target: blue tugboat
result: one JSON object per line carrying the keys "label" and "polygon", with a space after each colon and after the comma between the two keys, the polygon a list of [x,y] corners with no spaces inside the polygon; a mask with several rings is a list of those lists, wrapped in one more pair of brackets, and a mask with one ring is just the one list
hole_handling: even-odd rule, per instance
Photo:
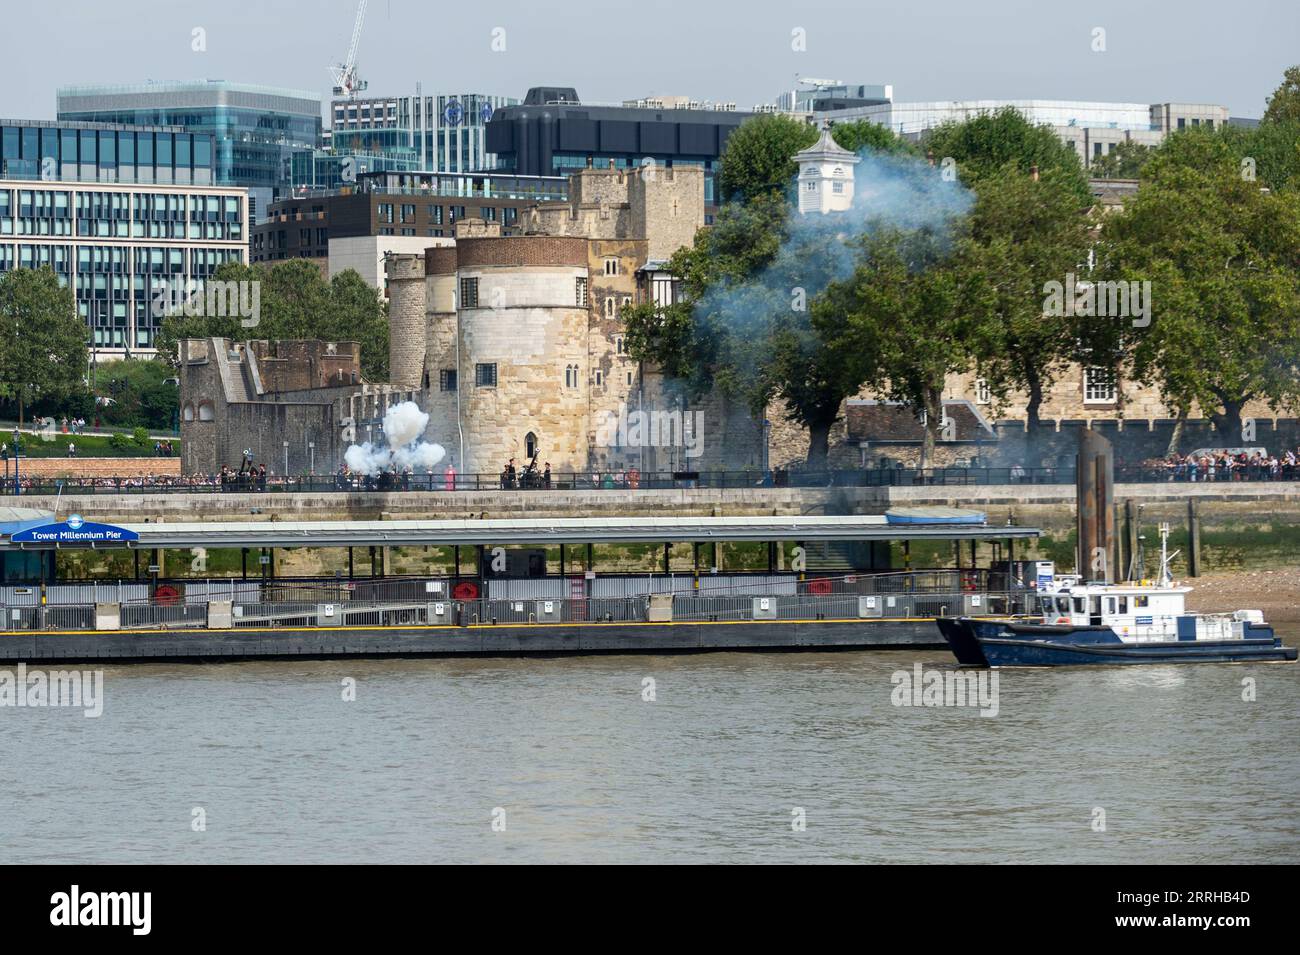
{"label": "blue tugboat", "polygon": [[1186,613],[1184,597],[1192,588],[1172,584],[1166,552],[1167,528],[1163,528],[1160,581],[1119,584],[1084,583],[1078,576],[1055,576],[1041,581],[1036,597],[1040,621],[942,618],[936,622],[960,664],[987,667],[1036,667],[1070,665],[1187,663],[1192,662],[1295,662],[1298,650],[1284,646],[1258,610],[1239,610],[1230,614]]}

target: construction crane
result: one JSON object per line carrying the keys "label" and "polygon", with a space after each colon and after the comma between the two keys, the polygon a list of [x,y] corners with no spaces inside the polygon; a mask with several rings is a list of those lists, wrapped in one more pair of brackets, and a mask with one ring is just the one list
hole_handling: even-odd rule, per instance
{"label": "construction crane", "polygon": [[357,75],[356,58],[363,21],[368,0],[360,0],[348,54],[345,62],[329,68],[334,80],[333,94],[337,96],[346,96],[352,99],[357,92],[365,90],[368,84]]}

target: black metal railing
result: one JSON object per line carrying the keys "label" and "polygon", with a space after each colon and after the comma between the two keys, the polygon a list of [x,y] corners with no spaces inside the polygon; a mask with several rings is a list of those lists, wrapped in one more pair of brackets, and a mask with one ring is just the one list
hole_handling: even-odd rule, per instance
{"label": "black metal railing", "polygon": [[[237,493],[341,493],[600,490],[633,491],[702,488],[710,489],[1060,485],[1075,483],[1075,467],[1010,467],[878,468],[817,471],[767,471],[639,472],[634,470],[601,472],[563,473],[506,480],[498,474],[462,474],[428,473],[367,476],[347,475],[219,479],[203,476],[21,478],[21,493],[37,495],[72,494]],[[1209,470],[1140,465],[1115,467],[1116,483],[1219,483],[1299,481],[1300,466],[1250,465]],[[11,476],[0,493],[11,496],[17,493]]]}

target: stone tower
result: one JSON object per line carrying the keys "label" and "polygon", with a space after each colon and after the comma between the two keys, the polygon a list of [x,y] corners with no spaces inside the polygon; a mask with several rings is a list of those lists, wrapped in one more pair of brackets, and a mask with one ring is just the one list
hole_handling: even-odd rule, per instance
{"label": "stone tower", "polygon": [[388,256],[385,264],[389,295],[389,381],[397,387],[421,388],[425,362],[427,340],[426,309],[425,256],[417,254],[394,254]]}
{"label": "stone tower", "polygon": [[861,158],[837,145],[832,137],[829,123],[823,127],[820,138],[814,145],[795,154],[794,158],[799,167],[798,180],[798,209],[801,214],[840,212],[851,208],[854,194],[854,167]]}

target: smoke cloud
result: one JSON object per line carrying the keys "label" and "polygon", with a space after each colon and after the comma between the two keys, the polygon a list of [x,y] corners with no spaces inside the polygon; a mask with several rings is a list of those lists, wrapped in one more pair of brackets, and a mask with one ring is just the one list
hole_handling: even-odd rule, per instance
{"label": "smoke cloud", "polygon": [[394,467],[400,471],[410,468],[414,471],[430,470],[445,457],[445,449],[440,445],[420,440],[428,425],[429,415],[421,410],[414,402],[404,401],[389,407],[383,419],[384,442],[378,445],[368,442],[348,447],[343,457],[348,469],[360,474],[374,476]]}

